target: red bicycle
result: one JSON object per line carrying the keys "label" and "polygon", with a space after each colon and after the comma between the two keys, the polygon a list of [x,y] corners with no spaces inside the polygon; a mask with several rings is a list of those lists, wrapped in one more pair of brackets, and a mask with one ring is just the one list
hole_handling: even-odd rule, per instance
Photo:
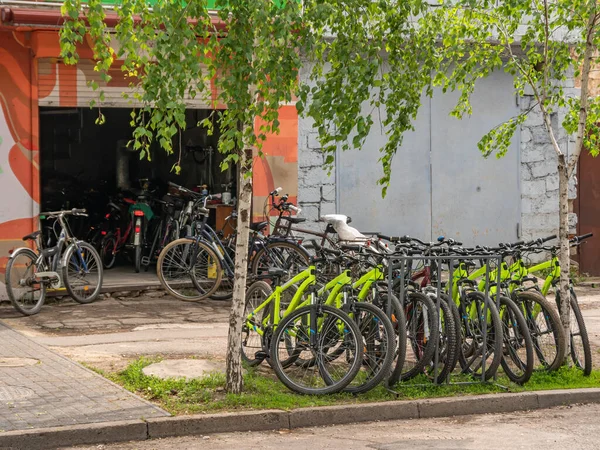
{"label": "red bicycle", "polygon": [[[110,224],[109,228],[115,231],[102,231],[103,236],[100,245],[100,255],[102,262],[104,268],[109,269],[113,267],[115,263],[117,255],[129,240],[131,232],[133,228],[134,220],[129,220],[126,228],[124,232],[121,231],[122,215],[122,208],[113,202],[109,202],[108,206],[111,210],[106,214],[105,218]],[[129,205],[133,205],[137,202],[128,198],[123,198],[123,202]],[[139,212],[143,215],[142,211]]]}

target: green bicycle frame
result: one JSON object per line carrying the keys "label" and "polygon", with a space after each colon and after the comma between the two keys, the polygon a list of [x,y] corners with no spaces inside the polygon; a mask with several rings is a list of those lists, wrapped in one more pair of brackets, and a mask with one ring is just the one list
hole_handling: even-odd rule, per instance
{"label": "green bicycle frame", "polygon": [[537,265],[533,266],[529,268],[528,273],[538,272],[547,269],[551,269],[551,273],[547,276],[541,289],[543,295],[546,296],[552,284],[560,278],[561,270],[560,264],[557,256],[555,254],[551,259]]}
{"label": "green bicycle frame", "polygon": [[[482,277],[485,275],[487,268],[487,264],[470,274],[467,278],[472,281],[476,281],[477,279],[482,278],[479,282],[477,286],[479,291],[483,292],[486,288],[486,280]],[[502,261],[500,273],[500,278],[501,282],[510,279],[511,275],[510,269],[508,265],[505,261]],[[491,282],[496,282],[498,275],[498,268],[491,270],[488,281]],[[492,286],[490,289],[490,294],[495,294],[496,290],[496,286]]]}
{"label": "green bicycle frame", "polygon": [[[324,305],[340,307],[342,297],[341,290],[347,285],[352,282],[352,278],[348,275],[350,271],[346,270],[327,284],[319,293],[319,295],[323,295],[328,290],[329,294]],[[360,289],[359,293],[357,297],[359,301],[365,300],[369,293],[374,283],[385,278],[380,266],[378,266],[370,270],[363,275],[351,285],[355,289]]]}
{"label": "green bicycle frame", "polygon": [[[264,318],[261,323],[262,327],[258,327],[254,324],[252,319],[261,311],[274,301],[273,322],[275,328],[281,319],[289,314],[300,306],[303,306],[306,302],[300,304],[308,287],[316,283],[315,266],[310,266],[298,274],[281,286],[276,286],[273,293],[262,303],[249,314],[246,318],[246,324],[262,336],[264,333],[264,328],[269,323],[270,315]],[[281,317],[281,294],[292,286],[301,283],[297,291],[294,295],[290,303]]]}

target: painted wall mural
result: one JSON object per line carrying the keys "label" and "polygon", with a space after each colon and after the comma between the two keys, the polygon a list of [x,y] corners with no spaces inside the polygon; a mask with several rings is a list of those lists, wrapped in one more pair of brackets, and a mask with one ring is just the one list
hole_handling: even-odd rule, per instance
{"label": "painted wall mural", "polygon": [[[7,299],[4,284],[6,264],[10,250],[24,245],[22,237],[38,228],[38,220],[40,200],[39,105],[64,107],[87,106],[91,97],[95,95],[87,85],[88,80],[97,78],[91,59],[92,55],[88,46],[83,45],[78,49],[82,62],[76,67],[65,66],[58,60],[59,52],[58,33],[54,31],[40,30],[25,32],[0,31],[0,191],[3,195],[0,201],[0,300]],[[263,204],[269,193],[280,185],[295,203],[297,195],[297,155],[298,121],[295,105],[284,105],[280,112],[281,132],[276,135],[270,135],[263,146],[264,158],[254,158],[254,187],[253,216],[255,220],[261,220],[263,213]],[[115,70],[112,84],[106,87],[107,97],[106,107],[132,107],[116,95],[128,85],[122,78],[120,70]],[[211,100],[205,100],[204,104],[189,105],[196,108],[207,107]],[[212,101],[217,94],[213,88]]]}
{"label": "painted wall mural", "polygon": [[[0,210],[0,281],[4,281],[5,267],[9,250],[23,244],[21,237],[33,231],[39,206],[39,157],[37,111],[32,108],[37,93],[32,76],[35,72],[32,67],[33,62],[27,34],[23,33],[0,32],[0,191],[2,195]],[[4,286],[0,284],[0,298],[5,296]]]}

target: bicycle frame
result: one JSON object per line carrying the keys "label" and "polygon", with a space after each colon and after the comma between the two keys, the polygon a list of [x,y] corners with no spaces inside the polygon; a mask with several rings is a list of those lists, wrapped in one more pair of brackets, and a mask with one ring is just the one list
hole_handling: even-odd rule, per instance
{"label": "bicycle frame", "polygon": [[[312,285],[316,282],[315,270],[315,266],[310,266],[282,285],[277,285],[273,293],[246,317],[246,322],[247,326],[252,327],[260,336],[264,335],[264,328],[258,328],[252,321],[253,317],[273,302],[274,302],[273,319],[273,328],[277,326],[281,319],[285,317],[300,306],[304,306],[304,301],[301,305],[301,301],[308,287]],[[300,285],[292,300],[284,312],[283,316],[281,316],[281,294],[292,286],[299,283]],[[265,327],[269,323],[270,315],[262,319],[261,327]]]}
{"label": "bicycle frame", "polygon": [[547,269],[551,269],[550,274],[545,278],[544,283],[541,289],[542,294],[545,296],[548,294],[550,288],[554,282],[560,279],[561,269],[558,258],[555,254],[551,259],[537,265],[533,266],[529,268],[528,273],[538,272]]}

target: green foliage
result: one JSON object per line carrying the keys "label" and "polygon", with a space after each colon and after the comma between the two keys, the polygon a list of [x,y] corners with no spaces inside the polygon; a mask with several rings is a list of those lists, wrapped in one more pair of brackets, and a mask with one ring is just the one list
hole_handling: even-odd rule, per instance
{"label": "green foliage", "polygon": [[[313,119],[330,169],[337,149],[362,148],[376,118],[380,117],[387,140],[380,153],[383,174],[379,182],[385,190],[390,181],[392,160],[402,143],[404,132],[411,130],[423,98],[433,95],[435,88],[443,92],[456,91],[460,96],[450,115],[459,118],[472,113],[470,98],[478,81],[501,69],[513,75],[515,94],[522,97],[528,89],[533,91],[535,99],[530,109],[506,121],[484,135],[478,145],[484,155],[503,156],[509,148],[514,133],[534,108],[540,108],[547,118],[564,106],[571,111],[564,126],[576,127],[580,110],[564,82],[580,69],[588,38],[597,49],[600,32],[587,33],[590,17],[596,17],[596,2],[592,0],[562,0],[547,2],[472,0],[442,0],[436,5],[424,0],[408,0],[400,2],[389,0],[305,0],[305,5],[306,55],[309,83],[300,87],[299,111]],[[595,126],[600,120],[600,109],[595,101],[588,111],[585,147],[596,154],[599,133]]]}
{"label": "green foliage", "polygon": [[[105,14],[100,0],[89,1],[84,9],[80,0],[66,0],[61,10],[67,19],[60,33],[62,55],[66,63],[75,64],[78,60],[77,44],[83,43],[86,31],[93,43],[95,69],[106,83],[110,81],[108,70],[117,59],[124,61],[121,69],[135,89],[134,99],[143,105],[132,113],[133,148],[140,151],[140,157],[150,158],[151,143],[155,142],[169,153],[174,153],[173,138],[187,127],[185,115],[186,98],[211,98],[213,86],[220,95],[216,103],[228,105],[226,109],[201,122],[211,133],[216,119],[220,128],[219,150],[226,155],[224,167],[238,159],[241,149],[261,146],[267,133],[279,131],[278,109],[281,103],[291,101],[297,85],[297,71],[300,66],[296,30],[301,12],[299,2],[274,2],[270,0],[217,0],[209,5],[219,7],[218,18],[228,26],[226,32],[216,25],[206,0],[185,3],[159,0],[150,5],[146,0],[121,0],[116,11],[120,20],[113,30],[109,30],[104,22]],[[258,133],[254,133],[254,122],[257,116],[265,122]],[[172,167],[175,172],[182,170],[178,162]],[[93,82],[92,87],[99,90],[98,84]]]}
{"label": "green foliage", "polygon": [[[533,108],[539,108],[546,118],[563,107],[569,110],[563,125],[570,132],[576,131],[581,117],[580,103],[565,88],[565,81],[580,70],[587,47],[597,49],[600,33],[595,32],[596,2],[592,0],[562,0],[542,2],[475,0],[440,0],[439,5],[427,0],[305,0],[301,2],[275,2],[271,0],[216,0],[219,18],[226,24],[226,32],[213,23],[206,0],[188,3],[157,0],[151,8],[145,0],[123,0],[116,10],[120,18],[111,41],[100,0],[92,0],[84,11],[80,0],[65,0],[63,12],[68,18],[61,32],[62,54],[68,64],[78,61],[77,44],[83,42],[86,17],[98,72],[108,81],[108,69],[116,59],[124,60],[123,70],[138,89],[134,97],[145,106],[133,113],[134,145],[142,157],[149,157],[152,142],[173,153],[173,136],[186,127],[184,98],[210,97],[213,83],[227,109],[201,122],[211,132],[217,119],[221,130],[219,150],[227,155],[223,168],[236,161],[242,148],[259,147],[268,133],[279,132],[278,107],[298,93],[297,110],[314,121],[325,156],[325,167],[331,171],[337,149],[362,148],[377,118],[387,141],[379,150],[382,173],[380,181],[384,196],[391,177],[392,162],[406,132],[411,130],[423,99],[437,91],[458,91],[458,100],[450,115],[460,118],[472,112],[470,98],[478,81],[501,69],[513,75],[515,95],[523,95],[527,89],[534,92],[535,101],[531,108],[499,125],[480,139],[479,148],[485,156],[506,154],[516,130]],[[600,105],[596,100],[588,108],[583,146],[595,154],[598,146]],[[261,117],[265,123],[255,133],[254,118]],[[308,81],[298,86],[299,68]],[[172,170],[182,170],[177,162]]]}
{"label": "green foliage", "polygon": [[[214,373],[202,378],[189,380],[181,379],[164,379],[143,375],[142,368],[161,359],[143,357],[131,363],[126,369],[117,373],[107,373],[91,368],[102,375],[130,390],[158,403],[172,414],[185,414],[214,411],[246,409],[282,409],[287,410],[304,407],[394,400],[399,399],[417,399],[505,392],[504,385],[512,392],[553,389],[596,387],[600,384],[600,371],[595,371],[588,377],[584,377],[578,369],[564,367],[554,373],[535,372],[525,387],[514,385],[505,376],[499,375],[498,384],[449,385],[433,386],[424,376],[393,386],[398,397],[381,386],[365,394],[357,396],[350,394],[339,394],[327,396],[310,396],[294,394],[286,388],[274,376],[270,369],[265,372],[262,368],[248,370],[244,378],[245,393],[241,394],[225,394],[223,388],[225,384],[224,374]],[[473,381],[467,375],[454,375],[452,381]]]}
{"label": "green foliage", "polygon": [[[495,152],[498,157],[505,155],[518,124],[523,122],[529,113],[536,107],[548,121],[545,125],[550,135],[557,132],[549,127],[549,117],[561,108],[567,108],[566,117],[562,125],[568,133],[584,132],[583,147],[596,154],[598,145],[598,124],[600,117],[600,109],[596,100],[586,109],[587,117],[585,130],[577,130],[582,110],[580,100],[565,88],[565,81],[575,76],[580,76],[587,45],[593,47],[592,58],[597,61],[600,38],[596,30],[598,18],[597,2],[592,0],[573,1],[567,0],[530,2],[514,1],[496,2],[488,0],[460,0],[454,13],[449,9],[442,8],[440,13],[446,16],[457,17],[455,21],[443,19],[443,23],[450,27],[450,33],[470,43],[470,55],[478,55],[479,61],[496,69],[501,66],[514,77],[515,95],[523,96],[528,89],[534,94],[535,102],[530,109],[493,129],[482,138],[478,145],[483,154],[487,156]],[[560,149],[557,144],[554,150],[563,154],[567,149]],[[471,27],[463,27],[463,21],[470,21]]]}

